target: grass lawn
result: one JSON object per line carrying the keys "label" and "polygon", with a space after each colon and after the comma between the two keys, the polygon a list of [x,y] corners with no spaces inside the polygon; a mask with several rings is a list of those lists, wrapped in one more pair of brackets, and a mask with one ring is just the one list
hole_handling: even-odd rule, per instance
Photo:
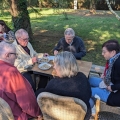
{"label": "grass lawn", "polygon": [[[63,10],[59,10],[47,9],[39,10],[39,15],[34,13],[34,11],[30,9],[29,10],[31,20],[31,24],[34,35],[34,40],[32,43],[37,52],[48,52],[49,54],[53,54],[52,51],[53,48],[60,38],[63,37],[64,30],[69,27],[72,27],[75,31],[76,35],[81,37],[83,40],[85,44],[87,51],[87,55],[82,59],[84,60],[93,62],[94,64],[103,65],[105,64],[105,61],[101,55],[101,47],[102,43],[110,39],[116,39],[120,41],[120,21],[117,20],[114,15],[113,15],[108,11],[97,11],[97,13],[95,14],[91,14],[87,11],[89,10],[76,10],[78,11],[71,10],[70,9],[64,11],[68,12],[68,20],[65,20],[65,18],[63,14],[62,15]],[[0,19],[7,21],[9,26],[12,27],[11,19],[11,15],[10,17],[9,13],[4,13],[0,15]],[[117,12],[120,16],[120,12],[118,11]]]}

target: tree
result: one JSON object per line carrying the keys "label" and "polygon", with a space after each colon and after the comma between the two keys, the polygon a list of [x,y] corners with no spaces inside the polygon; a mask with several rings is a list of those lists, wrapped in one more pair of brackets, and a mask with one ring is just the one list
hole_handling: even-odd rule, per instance
{"label": "tree", "polygon": [[118,20],[120,20],[120,16],[115,12],[113,10],[110,4],[109,0],[106,0],[106,2],[110,11],[111,11],[111,13],[115,15]]}
{"label": "tree", "polygon": [[90,0],[90,11],[89,12],[93,14],[97,13],[96,12],[96,0]]}
{"label": "tree", "polygon": [[12,20],[14,24],[15,31],[21,28],[25,29],[28,33],[31,41],[33,40],[33,35],[31,27],[29,14],[27,8],[27,0],[7,0],[8,4],[9,2],[10,8],[10,12],[12,16]]}

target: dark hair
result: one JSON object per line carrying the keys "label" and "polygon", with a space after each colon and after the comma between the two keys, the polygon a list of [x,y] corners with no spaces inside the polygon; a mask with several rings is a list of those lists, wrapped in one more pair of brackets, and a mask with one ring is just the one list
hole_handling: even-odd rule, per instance
{"label": "dark hair", "polygon": [[4,25],[4,32],[7,33],[11,30],[6,24],[3,20],[0,20],[0,23],[3,27]]}
{"label": "dark hair", "polygon": [[117,54],[120,50],[120,46],[117,40],[113,39],[112,39],[110,40],[109,40],[104,43],[103,42],[102,48],[105,47],[106,47],[106,48],[109,52],[115,50]]}

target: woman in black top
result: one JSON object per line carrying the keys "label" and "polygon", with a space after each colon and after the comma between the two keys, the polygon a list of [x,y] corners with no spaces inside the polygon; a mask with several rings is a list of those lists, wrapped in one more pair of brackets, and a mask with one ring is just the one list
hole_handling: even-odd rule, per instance
{"label": "woman in black top", "polygon": [[[92,87],[91,86],[92,92],[92,96],[95,96],[95,94],[99,96],[101,100],[105,102],[109,105],[114,106],[119,106],[120,108],[120,48],[119,44],[117,40],[109,40],[105,42],[102,46],[102,54],[107,61],[104,73],[101,78],[91,77],[89,80],[90,83]],[[92,104],[91,105],[92,107]]]}
{"label": "woman in black top", "polygon": [[90,85],[87,78],[83,73],[79,72],[79,70],[76,59],[72,53],[70,52],[64,51],[66,52],[62,52],[56,55],[54,59],[54,68],[58,77],[54,78],[48,82],[47,87],[46,85],[45,89],[41,89],[37,91],[37,95],[41,92],[48,92],[53,93],[59,95],[65,96],[74,97],[78,98],[82,100],[86,103],[88,110],[90,106],[89,104],[89,100],[91,96],[91,90]]}

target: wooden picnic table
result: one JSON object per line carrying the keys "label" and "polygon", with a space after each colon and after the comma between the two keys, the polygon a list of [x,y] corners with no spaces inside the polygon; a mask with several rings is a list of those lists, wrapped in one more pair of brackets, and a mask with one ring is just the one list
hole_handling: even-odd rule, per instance
{"label": "wooden picnic table", "polygon": [[[32,70],[34,74],[39,74],[47,76],[50,76],[48,77],[52,76],[53,70],[54,70],[53,65],[53,62],[51,61],[49,62],[52,66],[50,69],[46,70],[42,70],[39,68],[38,67],[39,64],[37,63],[35,64],[31,70]],[[79,71],[84,73],[86,76],[87,78],[89,75],[92,64],[92,62],[83,61],[81,60],[77,60],[77,62],[79,66]]]}

